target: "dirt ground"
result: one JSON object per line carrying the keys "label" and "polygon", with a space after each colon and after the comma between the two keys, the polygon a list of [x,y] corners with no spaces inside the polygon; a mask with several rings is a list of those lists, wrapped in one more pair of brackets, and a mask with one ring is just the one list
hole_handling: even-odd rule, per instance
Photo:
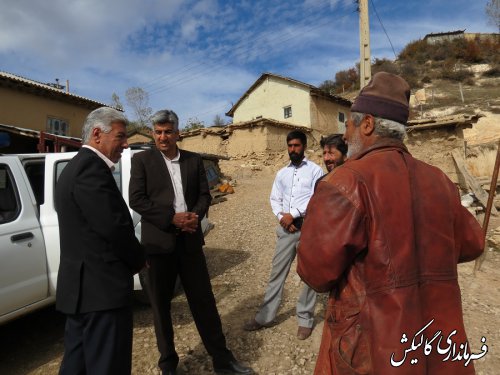
{"label": "dirt ground", "polygon": [[[277,324],[271,328],[249,333],[243,331],[242,325],[245,320],[253,317],[262,300],[269,274],[274,249],[276,220],[271,212],[268,199],[274,175],[267,171],[249,173],[243,178],[237,180],[236,193],[229,196],[227,201],[211,207],[209,220],[216,225],[207,237],[205,250],[212,279],[212,283],[228,344],[238,359],[251,366],[257,374],[267,375],[290,374],[312,374],[320,342],[326,296],[321,294],[316,307],[316,326],[312,336],[307,340],[301,341],[296,338],[295,304],[301,283],[293,265],[286,284],[283,303],[277,318]],[[0,327],[0,375],[37,374],[57,374],[63,352],[63,338],[64,318],[51,307]],[[481,270],[473,276],[473,263],[459,265],[466,328],[473,353],[479,352],[481,337],[485,337],[489,349],[487,355],[474,363],[478,374],[498,374],[500,366],[500,252],[489,251]],[[174,299],[172,307],[177,349],[181,359],[179,368],[181,374],[212,374],[212,366],[194,326],[185,297],[180,295]],[[134,308],[133,374],[158,374],[156,363],[158,356],[154,334],[152,314],[150,307],[137,303]]]}

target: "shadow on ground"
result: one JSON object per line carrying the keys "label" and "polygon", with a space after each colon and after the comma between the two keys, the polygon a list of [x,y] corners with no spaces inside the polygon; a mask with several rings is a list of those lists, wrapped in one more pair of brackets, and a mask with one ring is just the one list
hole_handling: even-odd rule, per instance
{"label": "shadow on ground", "polygon": [[[54,306],[51,306],[0,326],[0,375],[19,375],[28,373],[47,365],[54,368],[50,368],[50,373],[57,373],[59,364],[58,358],[62,357],[64,350],[63,343],[65,316],[55,310]],[[222,274],[246,260],[250,256],[242,251],[227,249],[206,248],[205,252],[211,279]],[[174,326],[180,326],[192,323],[192,317],[185,297],[181,292],[172,302],[172,315]],[[134,327],[153,327],[153,319],[150,306],[137,302],[134,306]],[[232,292],[223,285],[214,284],[214,291],[217,301],[223,300]],[[192,357],[202,356],[206,362],[208,357],[203,346],[201,344],[192,351]],[[228,337],[229,346],[233,338],[232,328],[227,331],[226,318],[222,317],[223,325]],[[212,369],[210,360],[207,361],[208,369]],[[190,368],[190,359],[186,359]],[[196,359],[191,359],[195,364]],[[241,312],[234,312],[235,315]],[[234,327],[236,331],[239,327]]]}
{"label": "shadow on ground", "polygon": [[36,369],[40,366],[55,359],[63,353],[63,340],[65,319],[64,315],[56,311],[53,305],[20,318],[7,324],[0,326],[0,374],[5,375],[17,375],[25,374]]}

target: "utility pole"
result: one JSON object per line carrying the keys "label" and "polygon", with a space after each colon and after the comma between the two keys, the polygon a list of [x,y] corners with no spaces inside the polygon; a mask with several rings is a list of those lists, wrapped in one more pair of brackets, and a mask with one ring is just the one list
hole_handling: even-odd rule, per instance
{"label": "utility pole", "polygon": [[368,83],[371,78],[371,67],[370,44],[369,19],[368,8],[368,0],[358,0],[359,12],[359,19],[360,41],[360,89],[364,87]]}

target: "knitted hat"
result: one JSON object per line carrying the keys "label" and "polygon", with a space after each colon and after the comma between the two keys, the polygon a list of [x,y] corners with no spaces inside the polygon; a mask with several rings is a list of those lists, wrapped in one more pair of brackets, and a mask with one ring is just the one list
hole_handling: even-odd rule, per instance
{"label": "knitted hat", "polygon": [[359,112],[373,115],[373,116],[395,121],[402,124],[406,125],[409,114],[409,106],[410,88],[407,82],[399,76],[385,72],[377,72],[369,82],[360,92],[358,96],[355,100],[351,108],[351,112]]}

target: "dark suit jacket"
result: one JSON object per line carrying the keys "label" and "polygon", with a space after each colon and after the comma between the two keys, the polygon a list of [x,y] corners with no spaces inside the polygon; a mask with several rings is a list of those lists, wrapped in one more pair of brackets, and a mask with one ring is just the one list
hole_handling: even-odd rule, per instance
{"label": "dark suit jacket", "polygon": [[[141,240],[148,254],[158,254],[172,252],[175,248],[176,238],[178,231],[171,221],[175,213],[173,205],[175,194],[170,175],[163,156],[159,150],[155,148],[134,155],[132,159],[131,176],[129,190],[129,203],[132,208],[141,215]],[[200,221],[207,212],[211,201],[211,197],[201,155],[180,149],[180,157],[179,161],[184,195],[188,211],[197,213]],[[185,236],[186,247],[192,249],[200,249],[203,244],[203,236],[200,224],[196,232]]]}
{"label": "dark suit jacket", "polygon": [[57,309],[68,314],[81,313],[119,308],[127,306],[132,302],[133,282],[133,274],[138,272],[145,264],[145,254],[135,235],[132,220],[130,214],[108,166],[96,153],[89,149],[83,147],[63,170],[56,186],[56,207],[59,220],[61,255],[57,286],[56,303]]}

